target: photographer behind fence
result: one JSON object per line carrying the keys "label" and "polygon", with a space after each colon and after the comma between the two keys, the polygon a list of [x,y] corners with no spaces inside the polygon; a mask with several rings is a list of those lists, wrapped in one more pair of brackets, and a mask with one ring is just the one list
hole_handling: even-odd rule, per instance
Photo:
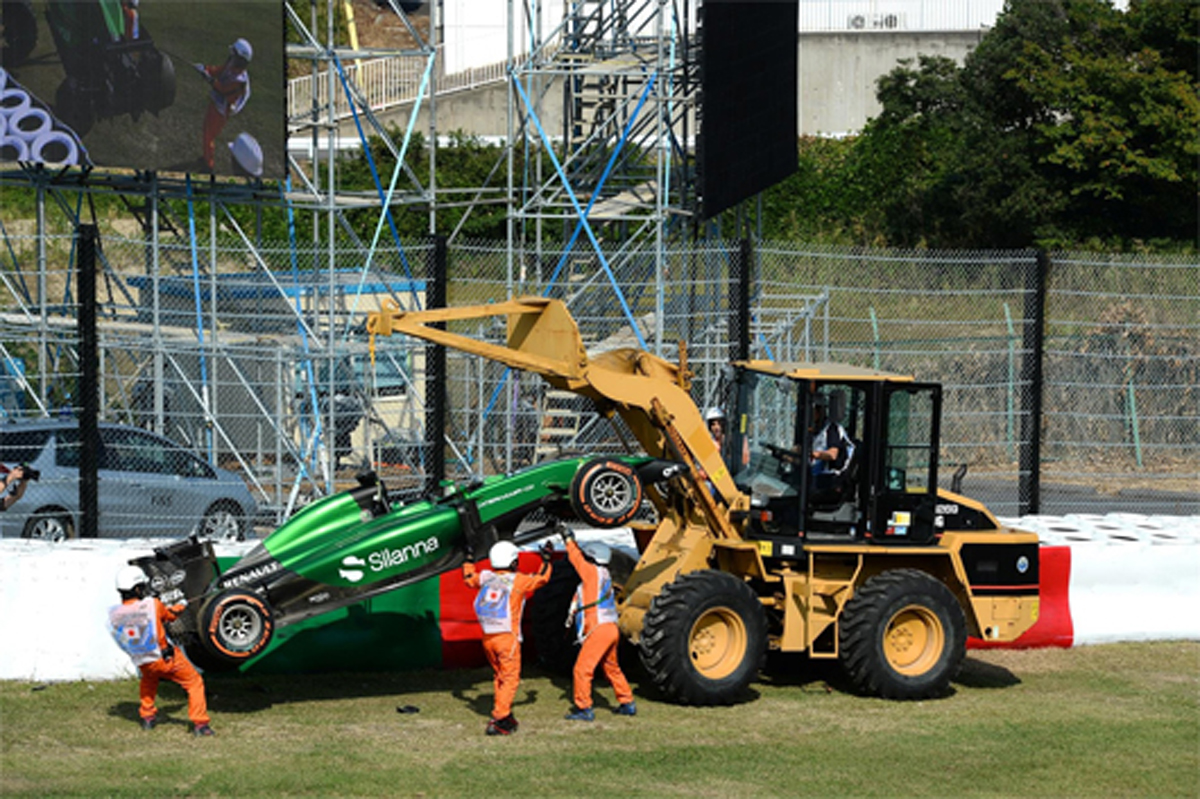
{"label": "photographer behind fence", "polygon": [[[6,471],[3,480],[3,496],[0,500],[0,511],[6,510],[23,496],[28,482],[39,480],[40,472],[25,465],[21,465]],[[0,469],[5,469],[1,465]]]}

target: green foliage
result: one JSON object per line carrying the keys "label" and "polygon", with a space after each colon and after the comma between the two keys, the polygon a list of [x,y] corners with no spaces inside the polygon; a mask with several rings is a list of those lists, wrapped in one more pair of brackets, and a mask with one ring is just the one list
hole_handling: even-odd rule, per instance
{"label": "green foliage", "polygon": [[[459,236],[504,239],[506,235],[505,220],[507,205],[495,200],[502,199],[507,173],[504,149],[457,131],[450,136],[450,146],[439,147],[436,154],[436,179],[439,196],[446,197],[436,216],[436,232],[448,235],[462,224]],[[343,190],[365,192],[374,197],[387,194],[397,160],[379,137],[372,137],[369,144],[370,158],[365,150],[345,157],[339,165],[339,176]],[[417,131],[411,138],[405,156],[406,168],[396,183],[396,192],[412,195],[427,190],[429,153],[426,139]],[[426,236],[429,231],[428,206],[423,202],[393,207],[393,216],[400,238]],[[356,230],[373,230],[378,220],[378,210],[351,211],[349,215]],[[402,141],[403,133],[394,128],[388,133],[394,141]],[[445,192],[452,189],[478,190],[482,187],[482,191]]]}
{"label": "green foliage", "polygon": [[764,216],[769,237],[819,239],[829,243],[956,248],[1088,247],[1106,249],[1192,249],[1196,248],[1200,105],[1196,55],[1200,4],[1165,0],[1134,0],[1124,13],[1102,0],[1012,0],[962,68],[947,58],[921,56],[915,66],[907,61],[879,80],[877,95],[884,109],[856,139],[822,148],[801,140],[798,174],[766,193]]}

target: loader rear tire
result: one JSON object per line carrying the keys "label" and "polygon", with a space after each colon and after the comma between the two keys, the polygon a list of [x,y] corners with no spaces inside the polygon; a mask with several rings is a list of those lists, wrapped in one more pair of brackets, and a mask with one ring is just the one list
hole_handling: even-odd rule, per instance
{"label": "loader rear tire", "polygon": [[856,689],[864,694],[899,700],[914,700],[938,697],[946,693],[965,656],[966,624],[962,608],[948,587],[927,573],[913,569],[895,569],[878,574],[865,582],[844,607],[840,628],[840,649],[845,669]]}
{"label": "loader rear tire", "polygon": [[727,705],[741,698],[762,667],[767,649],[767,621],[759,598],[748,584],[732,574],[713,570],[702,570],[683,575],[664,587],[652,602],[645,617],[639,648],[640,659],[657,688],[673,701],[695,705]]}

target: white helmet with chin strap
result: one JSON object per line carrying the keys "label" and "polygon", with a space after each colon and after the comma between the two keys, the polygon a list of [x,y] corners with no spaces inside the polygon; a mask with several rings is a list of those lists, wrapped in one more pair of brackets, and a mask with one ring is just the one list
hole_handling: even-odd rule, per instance
{"label": "white helmet with chin strap", "polygon": [[611,548],[607,545],[601,542],[590,542],[582,547],[583,553],[594,563],[601,566],[605,566],[609,564],[611,560]]}
{"label": "white helmet with chin strap", "polygon": [[253,54],[253,49],[249,42],[243,38],[238,38],[230,47],[230,53],[242,59],[248,63],[252,60]]}
{"label": "white helmet with chin strap", "polygon": [[115,585],[117,590],[121,592],[130,592],[136,589],[140,585],[148,584],[148,578],[142,569],[136,566],[128,565],[119,570],[116,576]]}
{"label": "white helmet with chin strap", "polygon": [[490,548],[489,555],[489,559],[494,569],[510,569],[514,568],[517,562],[519,551],[517,547],[512,543],[508,541],[499,541]]}

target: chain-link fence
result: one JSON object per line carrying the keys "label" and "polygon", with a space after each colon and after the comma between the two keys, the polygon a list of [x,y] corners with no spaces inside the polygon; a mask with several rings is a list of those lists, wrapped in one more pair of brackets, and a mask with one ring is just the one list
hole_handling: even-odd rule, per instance
{"label": "chain-link fence", "polygon": [[[96,265],[101,420],[159,434],[207,464],[239,475],[255,499],[254,523],[267,530],[313,496],[346,486],[362,468],[375,468],[400,494],[417,495],[445,477],[505,471],[568,453],[620,449],[633,439],[575,396],[547,389],[541,379],[453,351],[441,363],[427,344],[398,336],[368,341],[365,316],[389,303],[405,308],[424,308],[441,290],[450,306],[489,303],[520,294],[549,295],[567,302],[590,354],[635,345],[677,360],[683,341],[698,406],[725,404],[725,363],[744,356],[782,361],[840,361],[943,383],[942,463],[971,467],[963,490],[1007,516],[1035,507],[1049,513],[1125,511],[1200,512],[1197,396],[1200,373],[1200,267],[1194,259],[993,252],[928,252],[806,247],[790,243],[711,242],[627,251],[618,246],[562,252],[511,250],[501,241],[459,241],[444,249],[424,240],[373,252],[356,243],[290,245],[221,237],[195,246],[107,237]],[[8,420],[76,416],[81,406],[74,237],[6,237],[0,327],[0,402]],[[503,317],[450,324],[453,331],[496,343],[505,338]],[[135,478],[101,473],[101,496],[137,490]],[[159,498],[146,515],[165,519],[176,500]],[[8,520],[40,511],[23,499]],[[1,447],[19,427],[5,424]]]}

